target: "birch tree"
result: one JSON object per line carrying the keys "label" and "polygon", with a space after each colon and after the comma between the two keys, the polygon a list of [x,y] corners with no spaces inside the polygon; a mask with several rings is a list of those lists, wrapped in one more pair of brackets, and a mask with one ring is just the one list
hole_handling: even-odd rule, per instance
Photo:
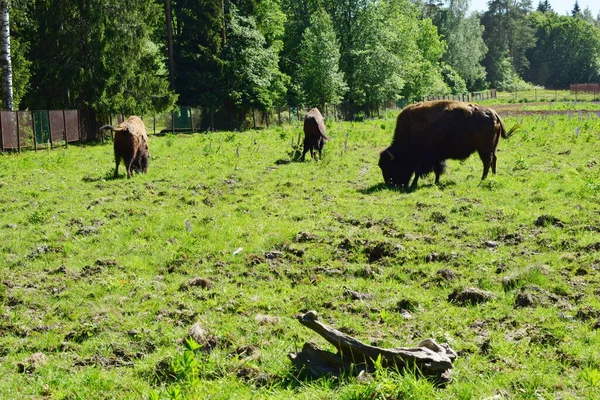
{"label": "birch tree", "polygon": [[2,68],[3,105],[5,109],[13,110],[13,94],[12,71],[12,67],[10,45],[9,0],[0,0],[0,4],[2,15],[1,51],[0,49]]}

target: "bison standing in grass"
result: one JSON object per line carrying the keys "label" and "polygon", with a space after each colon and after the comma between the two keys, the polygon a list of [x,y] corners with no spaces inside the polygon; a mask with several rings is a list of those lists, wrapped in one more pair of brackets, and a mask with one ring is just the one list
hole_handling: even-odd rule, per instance
{"label": "bison standing in grass", "polygon": [[114,178],[118,177],[118,169],[122,158],[124,161],[127,173],[127,177],[131,178],[133,171],[146,173],[147,171],[149,154],[148,139],[144,123],[138,116],[131,116],[116,128],[106,125],[99,129],[111,129],[114,133],[114,139],[115,169]]}
{"label": "bison standing in grass", "polygon": [[306,153],[310,151],[312,159],[315,159],[315,149],[319,154],[319,158],[322,158],[322,151],[325,141],[329,139],[325,136],[326,130],[325,124],[322,116],[320,112],[317,108],[312,108],[306,115],[304,121],[304,132],[305,136],[303,153],[300,160],[304,161]]}
{"label": "bison standing in grass", "polygon": [[416,188],[419,177],[431,172],[435,172],[435,184],[439,183],[439,177],[444,171],[446,158],[464,160],[477,151],[484,165],[482,180],[486,178],[491,167],[493,173],[496,174],[496,150],[500,137],[508,138],[516,128],[516,125],[507,133],[498,114],[489,107],[456,101],[430,101],[408,106],[399,114],[392,144],[380,154],[379,164],[385,183],[407,188],[413,172],[415,176],[410,188],[412,191]]}

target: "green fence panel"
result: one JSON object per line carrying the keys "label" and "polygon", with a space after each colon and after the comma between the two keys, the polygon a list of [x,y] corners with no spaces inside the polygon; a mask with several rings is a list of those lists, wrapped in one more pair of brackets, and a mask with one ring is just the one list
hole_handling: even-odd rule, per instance
{"label": "green fence panel", "polygon": [[179,110],[173,113],[174,119],[173,124],[174,122],[174,129],[176,130],[191,129],[192,125],[192,121],[191,108],[189,107],[179,107]]}
{"label": "green fence panel", "polygon": [[48,143],[50,139],[50,128],[49,111],[33,111],[34,127],[36,142],[39,144]]}

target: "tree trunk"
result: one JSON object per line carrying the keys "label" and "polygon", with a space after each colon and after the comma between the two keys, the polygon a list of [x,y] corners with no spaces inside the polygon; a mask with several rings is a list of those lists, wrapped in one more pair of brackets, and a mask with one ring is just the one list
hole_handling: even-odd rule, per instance
{"label": "tree trunk", "polygon": [[0,6],[2,10],[2,22],[1,45],[0,53],[1,57],[1,64],[3,71],[3,75],[2,80],[4,109],[13,110],[14,106],[13,101],[12,63],[11,61],[10,46],[10,35],[9,12],[9,5],[8,0],[0,0]]}
{"label": "tree trunk", "polygon": [[171,0],[165,0],[165,13],[166,19],[167,37],[168,57],[168,61],[170,89],[175,91],[175,67],[174,63],[173,42],[173,30],[172,21],[171,4]]}
{"label": "tree trunk", "polygon": [[225,17],[225,0],[221,0],[221,8],[223,21],[222,28],[222,34],[223,44],[226,44],[227,42],[226,28]]}

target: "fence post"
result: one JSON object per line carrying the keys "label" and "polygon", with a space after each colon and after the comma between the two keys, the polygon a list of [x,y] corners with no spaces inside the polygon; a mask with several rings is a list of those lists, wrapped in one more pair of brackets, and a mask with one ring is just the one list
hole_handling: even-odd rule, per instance
{"label": "fence post", "polygon": [[16,111],[14,111],[15,118],[16,124],[17,143],[17,145],[19,154],[21,152],[21,148],[19,127],[18,116],[18,112]]}
{"label": "fence post", "polygon": [[255,110],[254,108],[252,109],[253,121],[254,129],[256,129],[256,117]]}
{"label": "fence post", "polygon": [[46,111],[48,118],[48,125],[50,129],[49,130],[49,136],[50,148],[53,149],[53,145],[52,130],[50,125],[49,112],[50,111]]}
{"label": "fence post", "polygon": [[[68,147],[67,127],[66,122],[65,110],[64,109],[62,110],[63,116],[63,121],[64,133],[65,147]],[[18,122],[17,125],[18,127]]]}
{"label": "fence post", "polygon": [[192,107],[190,107],[190,119],[191,133],[194,133],[194,128]]}
{"label": "fence post", "polygon": [[153,134],[156,135],[156,115],[154,115],[153,118]]}
{"label": "fence post", "polygon": [[173,110],[172,115],[172,134],[174,134],[175,130],[175,113]]}

